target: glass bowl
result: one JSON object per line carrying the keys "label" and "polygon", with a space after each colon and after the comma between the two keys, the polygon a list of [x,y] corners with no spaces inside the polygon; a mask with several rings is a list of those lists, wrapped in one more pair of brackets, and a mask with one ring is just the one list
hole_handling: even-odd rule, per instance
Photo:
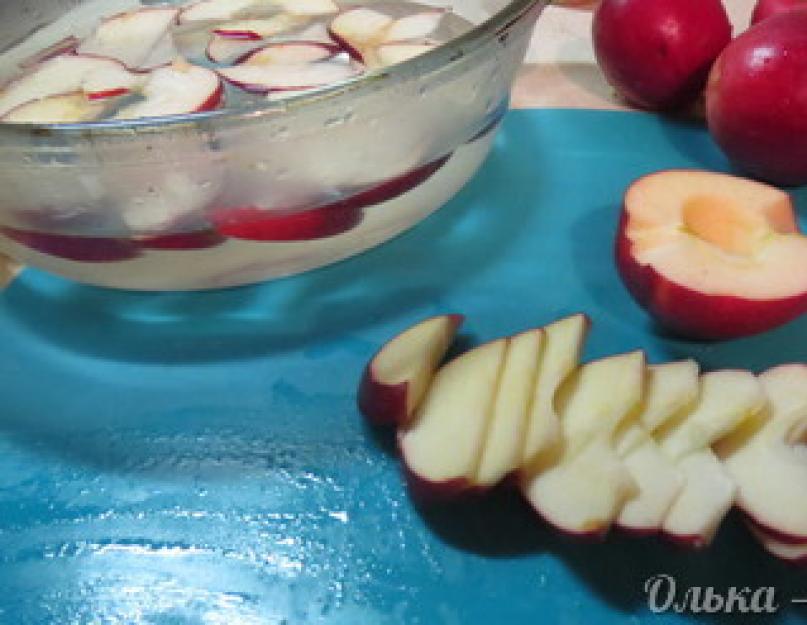
{"label": "glass bowl", "polygon": [[[451,0],[450,8],[476,26],[444,46],[390,68],[370,72],[352,81],[255,107],[131,121],[64,125],[0,124],[0,251],[24,263],[74,280],[109,287],[144,290],[191,290],[240,285],[297,273],[340,260],[379,244],[419,222],[451,198],[477,170],[490,148],[500,120],[507,108],[510,87],[526,50],[532,29],[546,2],[537,0]],[[80,4],[74,0],[23,0],[0,5],[0,51]]]}

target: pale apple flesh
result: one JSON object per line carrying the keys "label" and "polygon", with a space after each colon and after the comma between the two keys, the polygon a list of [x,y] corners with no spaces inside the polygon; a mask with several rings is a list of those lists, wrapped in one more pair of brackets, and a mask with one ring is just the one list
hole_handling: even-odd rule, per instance
{"label": "pale apple flesh", "polygon": [[708,339],[730,338],[760,332],[785,323],[807,311],[807,238],[799,232],[791,199],[786,193],[768,185],[724,174],[691,170],[671,170],[648,175],[634,182],[626,193],[616,248],[617,267],[632,296],[664,325],[683,335]]}
{"label": "pale apple flesh", "polygon": [[765,550],[775,557],[786,562],[799,565],[807,565],[807,543],[791,543],[780,541],[777,537],[766,532],[750,524],[749,528],[752,534],[760,543]]}
{"label": "pale apple flesh", "polygon": [[521,455],[528,414],[537,378],[540,359],[546,333],[541,329],[536,329],[511,337],[498,390],[475,481],[480,486],[489,487],[494,485],[517,469],[521,463]]}
{"label": "pale apple flesh", "polygon": [[526,465],[538,460],[541,455],[552,451],[560,441],[560,426],[554,403],[557,390],[579,364],[590,323],[585,315],[577,314],[545,326],[545,343],[541,358],[531,407],[527,420],[527,425],[522,454],[522,464]]}
{"label": "pale apple flesh", "polygon": [[428,497],[431,492],[438,496],[446,491],[455,491],[470,487],[477,472],[491,411],[495,401],[509,339],[499,339],[465,353],[443,366],[434,377],[427,393],[411,421],[407,426],[399,430],[398,443],[411,485],[420,497]]}
{"label": "pale apple flesh", "polygon": [[637,487],[616,450],[616,433],[622,421],[631,417],[640,405],[644,389],[645,357],[641,351],[593,361],[581,367],[562,385],[557,402],[562,441],[557,452],[521,469],[521,491],[538,514],[553,526],[567,533],[580,536],[596,536],[607,532],[626,501],[637,494]]}
{"label": "pale apple flesh", "polygon": [[807,365],[790,365],[773,368],[759,377],[770,400],[769,414],[724,443],[718,450],[728,471],[738,483],[738,505],[757,525],[784,542],[807,542],[807,501],[804,496],[807,483]]}
{"label": "pale apple flesh", "polygon": [[358,399],[359,408],[369,421],[376,424],[405,425],[419,406],[431,383],[433,376],[463,321],[462,315],[452,314],[429,318],[407,329],[384,345],[367,365],[360,384]]}

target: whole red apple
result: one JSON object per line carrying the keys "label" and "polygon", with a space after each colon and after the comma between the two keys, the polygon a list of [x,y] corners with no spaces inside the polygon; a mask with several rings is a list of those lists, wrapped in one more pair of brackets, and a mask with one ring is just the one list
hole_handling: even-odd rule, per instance
{"label": "whole red apple", "polygon": [[731,39],[733,29],[721,0],[602,0],[594,15],[593,40],[598,62],[608,81],[631,103],[646,109],[670,109],[687,106],[699,96],[705,84],[712,64]]}
{"label": "whole red apple", "polygon": [[807,9],[797,9],[774,16],[746,31],[727,47],[713,67],[706,92],[706,115],[709,128],[715,140],[738,167],[756,177],[781,185],[797,185],[807,183],[807,53]]}
{"label": "whole red apple", "polygon": [[750,24],[754,25],[777,14],[797,8],[807,7],[807,0],[758,0],[753,12]]}

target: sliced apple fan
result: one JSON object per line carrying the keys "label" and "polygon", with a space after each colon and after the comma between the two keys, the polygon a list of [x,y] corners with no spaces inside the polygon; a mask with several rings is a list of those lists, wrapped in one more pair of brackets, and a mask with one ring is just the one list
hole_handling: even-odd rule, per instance
{"label": "sliced apple fan", "polygon": [[807,480],[807,458],[803,444],[807,436],[807,365],[780,366],[760,376],[739,369],[701,373],[693,360],[648,366],[641,351],[579,364],[588,322],[581,314],[473,349],[438,368],[460,322],[456,315],[432,318],[405,331],[382,348],[367,367],[360,389],[359,407],[373,423],[398,426],[398,446],[415,497],[443,497],[489,489],[512,476],[539,516],[564,533],[581,536],[602,536],[613,524],[635,535],[660,534],[680,544],[701,548],[712,541],[728,511],[736,505],[744,512],[763,547],[778,558],[807,563],[807,507],[799,503]]}

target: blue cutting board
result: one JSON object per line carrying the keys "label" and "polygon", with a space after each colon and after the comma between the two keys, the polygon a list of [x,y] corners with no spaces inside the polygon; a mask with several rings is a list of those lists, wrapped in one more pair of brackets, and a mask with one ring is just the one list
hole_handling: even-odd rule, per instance
{"label": "blue cutting board", "polygon": [[[364,427],[355,407],[354,390],[364,364],[381,343],[416,320],[443,311],[464,311],[469,341],[484,341],[584,310],[594,319],[587,357],[645,348],[652,362],[694,356],[707,368],[744,367],[759,370],[787,361],[807,361],[807,318],[756,338],[716,344],[686,342],[661,335],[623,290],[610,258],[620,196],[632,178],[664,167],[727,168],[725,161],[702,128],[642,114],[560,111],[510,112],[485,168],[453,202],[415,229],[379,249],[326,269],[260,286],[199,294],[140,294],[91,289],[28,269],[0,297],[0,391],[0,622],[4,625],[83,624],[419,624],[423,625],[681,623],[695,616],[650,613],[644,592],[645,579],[662,572],[676,577],[680,597],[691,586],[774,588],[781,609],[772,622],[804,623],[804,607],[788,606],[792,598],[807,597],[807,575],[765,556],[735,517],[727,522],[714,545],[702,553],[684,552],[655,540],[613,536],[599,545],[570,543],[547,529],[512,494],[498,493],[485,502],[418,510],[410,502],[387,436]],[[803,223],[807,214],[807,192],[797,192]],[[743,616],[715,616],[713,622],[743,622]],[[749,614],[745,622],[767,622]]]}

